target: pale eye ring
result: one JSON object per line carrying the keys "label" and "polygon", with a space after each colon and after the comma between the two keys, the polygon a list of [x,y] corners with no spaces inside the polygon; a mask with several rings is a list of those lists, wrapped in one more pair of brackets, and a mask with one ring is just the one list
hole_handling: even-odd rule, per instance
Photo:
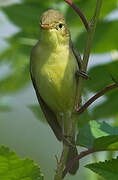
{"label": "pale eye ring", "polygon": [[63,26],[63,24],[61,22],[59,25],[60,30]]}

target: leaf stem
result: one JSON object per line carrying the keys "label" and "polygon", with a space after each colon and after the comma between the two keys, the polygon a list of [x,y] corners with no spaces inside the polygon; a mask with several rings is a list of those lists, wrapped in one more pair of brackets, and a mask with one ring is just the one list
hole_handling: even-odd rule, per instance
{"label": "leaf stem", "polygon": [[87,31],[89,30],[89,26],[87,21],[85,17],[78,7],[70,0],[63,0],[66,2],[75,10],[80,17],[83,23],[84,24]]}
{"label": "leaf stem", "polygon": [[[82,66],[82,70],[86,71],[90,54],[90,52],[92,44],[94,34],[96,25],[100,11],[101,6],[102,2],[102,0],[97,0],[95,12],[93,18],[90,23],[90,27],[88,24],[84,16],[81,12],[79,8],[70,0],[63,0],[66,2],[76,11],[82,20],[88,32],[88,35],[85,47],[84,53]],[[62,180],[62,173],[64,179],[65,174],[67,174],[67,173],[69,169],[67,167],[66,169],[66,173],[65,172],[63,173],[63,169],[67,158],[69,147],[65,144],[63,144],[63,151],[61,156],[60,161],[57,167],[57,170],[55,175],[54,180]],[[78,84],[78,104],[79,106],[81,102],[81,98],[83,87],[83,80],[80,76]],[[73,117],[70,122],[69,126],[68,133],[67,133],[69,136],[74,134],[74,132],[76,124],[76,120],[74,120],[74,117]],[[77,157],[72,160],[72,162],[74,162],[79,159],[77,158],[82,158],[84,156],[93,152],[94,151],[93,150],[89,150],[88,152],[84,152],[79,155],[79,157]],[[70,166],[70,162],[69,165],[67,166]],[[92,152],[91,152],[89,151],[93,151]]]}
{"label": "leaf stem", "polygon": [[65,164],[65,160],[66,161],[69,149],[69,147],[63,143],[63,150],[61,156],[60,161],[57,166],[56,174],[55,175],[54,180],[62,180],[62,175]]}
{"label": "leaf stem", "polygon": [[89,58],[92,45],[94,35],[97,22],[99,17],[100,11],[102,4],[102,0],[97,0],[96,6],[95,10],[94,15],[89,24],[89,28],[88,35],[85,47],[83,59],[83,69],[85,72],[88,64],[88,62]]}
{"label": "leaf stem", "polygon": [[64,169],[62,178],[64,178],[68,172],[70,168],[74,165],[75,162],[90,154],[97,152],[108,151],[113,151],[115,150],[111,148],[111,149],[108,150],[104,149],[100,149],[102,150],[98,149],[100,150],[90,149],[83,151],[77,156],[69,162],[65,169]]}
{"label": "leaf stem", "polygon": [[105,94],[106,93],[113,89],[117,88],[118,87],[118,83],[115,83],[115,84],[105,87],[105,88],[96,94],[91,98],[81,107],[77,113],[80,114],[84,112],[89,106],[99,98]]}

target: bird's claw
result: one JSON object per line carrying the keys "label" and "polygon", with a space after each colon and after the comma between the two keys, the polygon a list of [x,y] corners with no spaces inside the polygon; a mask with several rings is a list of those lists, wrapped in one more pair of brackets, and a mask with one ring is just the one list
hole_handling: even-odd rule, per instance
{"label": "bird's claw", "polygon": [[85,71],[81,70],[77,71],[76,72],[76,77],[80,76],[84,78],[85,79],[89,80],[90,78],[86,73]]}
{"label": "bird's claw", "polygon": [[65,135],[63,137],[64,144],[65,143],[69,146],[73,147],[74,148],[77,146],[71,142],[68,138],[68,137],[71,138],[71,136]]}

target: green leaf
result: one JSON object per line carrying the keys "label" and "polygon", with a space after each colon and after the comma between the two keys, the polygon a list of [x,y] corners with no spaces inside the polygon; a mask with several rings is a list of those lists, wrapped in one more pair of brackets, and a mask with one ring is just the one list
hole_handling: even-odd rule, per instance
{"label": "green leaf", "polygon": [[39,167],[31,160],[27,158],[27,159],[22,160],[16,155],[14,151],[10,151],[9,148],[2,146],[0,148],[0,179],[3,180],[43,180],[44,178],[40,170],[40,167]]}
{"label": "green leaf", "polygon": [[37,119],[44,123],[48,123],[47,122],[43,113],[40,107],[40,105],[30,105],[29,108],[33,113]]}
{"label": "green leaf", "polygon": [[[114,144],[112,143],[116,143],[118,141],[118,127],[113,127],[109,125],[105,122],[100,123],[95,121],[90,121],[90,122],[83,127],[84,128],[79,128],[79,132],[77,136],[77,145],[79,145],[85,147],[89,149],[94,148],[97,150],[104,149],[109,150],[111,144],[111,148],[118,149],[117,143],[114,147]],[[106,146],[105,143],[105,137],[106,139]]]}
{"label": "green leaf", "polygon": [[115,1],[103,1],[100,14],[100,18],[102,18],[109,14],[110,13],[117,8],[117,0],[113,0]]}
{"label": "green leaf", "polygon": [[1,105],[0,103],[0,112],[6,112],[11,111],[11,107],[6,105]]}
{"label": "green leaf", "polygon": [[29,59],[26,55],[22,54],[18,51],[14,49],[13,53],[11,48],[10,52],[9,50],[4,52],[4,58],[7,58],[7,54],[9,58],[10,57],[12,57],[7,60],[9,62],[11,70],[11,73],[7,76],[6,76],[2,78],[1,76],[0,83],[0,93],[5,94],[3,93],[7,93],[7,94],[16,92],[27,85],[28,84],[30,79],[29,72]]}
{"label": "green leaf", "polygon": [[78,145],[89,148],[90,150],[93,146],[93,144],[96,138],[109,135],[110,134],[106,131],[105,130],[110,126],[108,125],[107,125],[108,127],[106,128],[106,124],[105,122],[101,123],[94,121],[90,121],[90,122],[86,124],[83,128],[81,128],[78,130],[79,132],[77,136],[77,143],[76,141],[77,145]]}
{"label": "green leaf", "polygon": [[111,22],[105,21],[104,21],[99,24],[98,25],[96,29],[96,32],[94,38],[95,36],[94,40],[93,45],[93,52],[100,53],[109,52],[115,49],[118,49],[118,42],[117,44],[118,38],[114,32],[116,32],[118,28],[118,20],[113,20],[115,21],[109,21]]}
{"label": "green leaf", "polygon": [[[117,50],[118,48],[118,36],[113,32],[117,32],[118,26],[118,20],[110,21],[105,21],[105,20],[97,24],[96,31],[94,37],[92,48],[92,52],[95,53],[100,53],[111,52],[113,50]],[[75,44],[79,51],[82,52],[83,52],[84,47],[87,35],[86,32],[81,32],[83,33],[77,35],[79,36],[76,39]]]}
{"label": "green leaf", "polygon": [[112,63],[108,64],[107,67],[108,71],[115,81],[118,82],[118,69],[117,71],[118,63],[118,59],[116,60]]}
{"label": "green leaf", "polygon": [[111,135],[104,137],[105,136],[98,138],[94,141],[93,148],[98,151],[101,150],[118,150],[118,135]]}
{"label": "green leaf", "polygon": [[110,179],[114,180],[118,180],[118,157],[117,159],[113,159],[108,161],[107,160],[104,162],[94,163],[86,165],[85,167],[88,168],[94,172],[98,174],[107,180],[112,180]]}
{"label": "green leaf", "polygon": [[86,122],[90,122],[88,121],[92,120],[92,118],[88,110],[84,111],[79,117],[78,122],[78,127],[81,128],[86,124],[88,123]]}
{"label": "green leaf", "polygon": [[24,2],[15,4],[2,8],[2,9],[8,17],[12,23],[13,23],[21,28],[25,28],[29,31],[33,31],[38,32],[39,30],[39,28],[40,18],[43,12],[49,8],[50,10],[51,6],[59,2],[54,0],[50,1],[51,0],[43,1],[33,0],[35,1],[29,0],[24,0]]}
{"label": "green leaf", "polygon": [[38,32],[38,24],[40,21],[40,17],[43,12],[43,10],[42,6],[40,7],[41,6],[36,6],[36,4],[34,4],[34,6],[31,4],[25,4],[21,3],[23,4],[14,4],[10,6],[8,6],[4,8],[2,8],[2,9],[8,17],[12,22],[13,23],[18,26],[22,28],[29,28],[29,31],[35,28]]}
{"label": "green leaf", "polygon": [[[89,71],[88,74],[91,79],[90,81],[86,81],[85,85],[88,90],[94,92],[98,92],[100,91],[109,85],[113,84],[112,77],[117,81],[118,81],[118,69],[117,71],[118,64],[118,60],[110,62],[110,63],[97,66],[92,67]],[[100,102],[97,106],[93,107],[92,114],[92,118],[96,120],[96,119],[103,118],[108,118],[112,117],[117,114],[118,110],[117,106],[118,92],[118,88],[115,89],[106,93],[105,94],[106,99],[105,100]]]}
{"label": "green leaf", "polygon": [[[83,14],[84,14],[88,21],[90,21],[90,20],[92,17],[94,13],[94,10],[96,5],[96,1],[92,0],[86,0],[88,1],[82,0],[78,1],[75,1],[75,3],[80,9]],[[100,18],[102,18],[109,14],[109,13],[117,7],[117,0],[113,0],[115,1],[103,1],[102,7],[101,9]],[[68,9],[66,14],[66,18],[69,23],[72,24],[78,23],[79,29],[81,25],[82,27],[83,25],[80,18],[77,14],[72,8],[73,7],[68,6]],[[74,18],[74,22],[73,20]]]}
{"label": "green leaf", "polygon": [[93,110],[92,115],[94,119],[105,118],[110,118],[118,114],[118,88],[115,89],[110,92],[105,95],[107,95],[107,99],[103,102],[94,107]]}
{"label": "green leaf", "polygon": [[113,82],[111,76],[111,75],[115,78],[117,79],[118,77],[118,69],[117,71],[118,64],[118,60],[114,61],[111,60],[111,62],[107,64],[100,65],[92,67],[88,72],[89,77],[91,77],[91,80],[90,81],[86,81],[85,85],[87,88],[88,89],[93,92],[97,92],[103,89],[107,86],[111,84],[113,84]]}

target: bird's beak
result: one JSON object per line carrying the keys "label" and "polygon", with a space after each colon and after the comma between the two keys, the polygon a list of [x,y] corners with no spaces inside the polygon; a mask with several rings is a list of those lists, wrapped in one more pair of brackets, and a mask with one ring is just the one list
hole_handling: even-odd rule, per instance
{"label": "bird's beak", "polygon": [[51,29],[53,29],[51,28],[53,27],[48,24],[41,24],[41,28],[48,29],[48,30]]}

